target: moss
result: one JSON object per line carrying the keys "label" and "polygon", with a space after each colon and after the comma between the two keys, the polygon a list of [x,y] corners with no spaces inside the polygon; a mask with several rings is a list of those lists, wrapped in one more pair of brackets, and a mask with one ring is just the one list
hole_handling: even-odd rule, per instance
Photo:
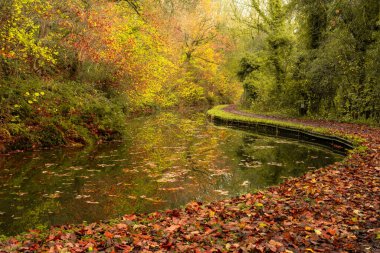
{"label": "moss", "polygon": [[270,119],[266,119],[240,115],[228,112],[224,110],[228,105],[220,105],[211,109],[207,112],[208,116],[212,118],[216,118],[225,121],[230,121],[251,123],[255,124],[256,123],[269,124],[289,128],[301,130],[306,131],[311,133],[315,133],[330,136],[336,136],[344,139],[353,144],[355,148],[352,152],[356,152],[356,149],[361,148],[361,144],[365,141],[358,136],[336,133],[332,133],[331,130],[324,128],[309,126],[304,125],[290,122],[286,122],[278,120]]}

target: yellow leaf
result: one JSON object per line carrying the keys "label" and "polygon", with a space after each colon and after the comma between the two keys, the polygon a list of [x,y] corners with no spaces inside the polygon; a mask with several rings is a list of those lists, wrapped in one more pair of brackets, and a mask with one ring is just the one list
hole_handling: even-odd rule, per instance
{"label": "yellow leaf", "polygon": [[320,230],[316,229],[314,231],[317,235],[321,235],[322,233]]}
{"label": "yellow leaf", "polygon": [[256,207],[260,207],[260,208],[264,206],[262,203],[256,202],[255,205]]}
{"label": "yellow leaf", "polygon": [[261,228],[266,227],[268,225],[264,223],[260,223],[259,226]]}
{"label": "yellow leaf", "polygon": [[211,210],[210,209],[209,214],[210,218],[213,218],[215,216],[215,212]]}

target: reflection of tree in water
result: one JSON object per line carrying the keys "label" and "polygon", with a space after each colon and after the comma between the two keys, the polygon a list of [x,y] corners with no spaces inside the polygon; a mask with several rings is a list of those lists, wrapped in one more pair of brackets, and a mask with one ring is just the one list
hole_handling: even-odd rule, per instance
{"label": "reflection of tree in water", "polygon": [[[130,122],[128,130],[131,138],[120,144],[111,143],[99,146],[94,150],[54,150],[31,155],[26,159],[11,157],[7,163],[0,159],[1,167],[6,166],[0,173],[0,185],[7,183],[10,187],[3,187],[0,192],[5,192],[0,203],[0,212],[7,212],[0,216],[0,222],[9,222],[0,226],[4,230],[21,230],[42,223],[57,224],[97,220],[115,217],[126,213],[154,211],[167,208],[176,208],[192,200],[211,201],[227,197],[226,191],[231,196],[240,194],[281,181],[282,176],[297,175],[305,171],[303,167],[310,166],[319,167],[318,163],[326,165],[325,152],[312,150],[292,144],[280,144],[272,139],[249,133],[209,125],[202,114],[189,117],[173,113],[165,113],[158,115]],[[10,207],[14,200],[13,193],[22,191],[28,194],[16,197],[22,200]],[[272,162],[283,163],[285,167],[267,164]],[[12,215],[22,217],[18,220],[13,220]],[[17,205],[23,205],[22,210],[17,210]],[[294,163],[303,160],[305,164]],[[260,166],[249,167],[244,164]],[[311,159],[310,156],[323,158]],[[170,181],[158,181],[163,178]],[[169,189],[181,188],[177,191]]]}
{"label": "reflection of tree in water", "polygon": [[252,134],[243,134],[241,145],[237,148],[236,153],[241,162],[240,165],[240,169],[245,179],[250,179],[252,186],[258,188],[279,183],[283,181],[283,177],[293,176],[305,171],[305,168],[300,168],[304,164],[296,164],[297,161],[302,161],[308,156],[305,153],[305,149],[300,149],[295,143],[277,143],[273,140],[274,139],[256,136]]}
{"label": "reflection of tree in water", "polygon": [[[239,158],[241,162],[239,165],[242,176],[245,179],[249,179],[252,186],[261,187],[281,183],[286,177],[299,176],[305,173],[311,168],[318,168],[328,163],[334,162],[336,158],[331,155],[327,158],[326,155],[326,151],[307,145],[303,145],[296,142],[292,142],[248,134],[244,134],[241,143],[236,150],[236,154]],[[253,164],[262,164],[259,166],[249,166]]]}

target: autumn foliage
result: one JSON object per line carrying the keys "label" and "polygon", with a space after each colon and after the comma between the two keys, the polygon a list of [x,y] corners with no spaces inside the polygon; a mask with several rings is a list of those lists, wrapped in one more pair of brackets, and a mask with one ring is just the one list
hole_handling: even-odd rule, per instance
{"label": "autumn foliage", "polygon": [[138,2],[135,8],[131,8],[131,1],[119,1],[93,0],[84,2],[71,0],[65,2],[54,0],[48,2],[36,0],[14,0],[0,8],[5,11],[1,15],[4,25],[0,27],[0,39],[1,75],[6,76],[16,75],[21,76],[31,73],[50,78],[61,76],[83,82],[93,82],[103,91],[115,90],[127,94],[130,111],[137,111],[171,107],[179,105],[195,105],[209,103],[230,102],[236,98],[237,85],[231,74],[221,68],[224,62],[222,51],[227,50],[225,43],[229,39],[217,30],[218,22],[216,8],[210,1],[201,1],[192,3],[194,8],[179,4],[169,12],[163,7],[164,3],[153,1]]}

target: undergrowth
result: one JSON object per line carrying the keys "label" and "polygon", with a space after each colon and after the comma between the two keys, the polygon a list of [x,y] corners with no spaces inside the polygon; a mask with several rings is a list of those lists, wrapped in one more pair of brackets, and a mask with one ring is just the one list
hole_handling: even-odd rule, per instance
{"label": "undergrowth", "polygon": [[109,141],[123,136],[123,130],[125,125],[126,101],[122,93],[110,96],[89,83],[80,83],[69,81],[61,82],[37,79],[11,79],[0,81],[0,92],[2,96],[0,102],[0,152],[5,152],[37,148],[41,148],[64,145],[69,146],[85,145],[100,141]]}

